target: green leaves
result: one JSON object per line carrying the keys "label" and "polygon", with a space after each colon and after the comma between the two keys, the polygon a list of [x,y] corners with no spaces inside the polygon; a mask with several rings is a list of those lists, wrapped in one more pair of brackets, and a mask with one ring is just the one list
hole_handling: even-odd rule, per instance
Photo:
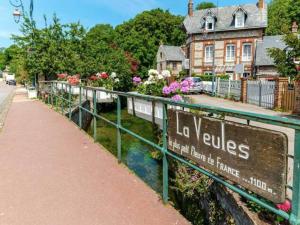
{"label": "green leaves", "polygon": [[146,11],[138,15],[134,18],[116,27],[116,42],[124,51],[128,51],[139,63],[139,75],[143,78],[147,75],[147,71],[152,68],[156,68],[156,56],[158,48],[161,42],[167,45],[175,45],[179,46],[183,44],[185,40],[185,34],[181,27],[184,17],[171,15],[170,12],[159,9],[148,11]]}
{"label": "green leaves", "polygon": [[200,10],[212,8],[216,8],[216,5],[212,2],[203,2],[199,3],[196,7],[196,10]]}

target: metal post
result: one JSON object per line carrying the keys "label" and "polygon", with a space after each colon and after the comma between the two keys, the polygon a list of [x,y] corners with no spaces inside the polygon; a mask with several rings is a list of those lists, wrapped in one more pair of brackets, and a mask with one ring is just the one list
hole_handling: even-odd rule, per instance
{"label": "metal post", "polygon": [[98,140],[97,139],[97,116],[96,118],[97,111],[97,107],[96,94],[96,90],[93,90],[93,133],[94,141]]}
{"label": "metal post", "polygon": [[79,90],[80,88],[79,95],[79,126],[81,130],[82,128],[82,107],[81,109],[82,105],[82,88],[80,85]]}
{"label": "metal post", "polygon": [[229,78],[228,85],[228,97],[230,100],[231,94],[231,81]]}
{"label": "metal post", "polygon": [[166,205],[168,202],[168,167],[167,154],[166,154],[168,150],[167,135],[167,106],[165,103],[163,106],[163,152],[164,150],[163,155],[163,200]]}
{"label": "metal post", "polygon": [[121,137],[121,129],[120,131],[121,123],[121,102],[120,97],[118,94],[117,101],[117,143],[118,159],[119,163],[121,163],[122,157],[121,146],[122,142]]}
{"label": "metal post", "polygon": [[71,85],[69,85],[69,91],[68,95],[69,105],[69,119],[70,121],[72,117],[71,106]]}
{"label": "metal post", "polygon": [[63,114],[64,108],[64,84],[62,84],[62,90],[61,103],[61,114]]}
{"label": "metal post", "polygon": [[53,109],[54,100],[53,102],[53,94],[54,96],[53,89],[53,84],[51,81],[51,105]]}
{"label": "metal post", "polygon": [[259,84],[259,105],[261,108],[262,104],[262,82],[260,79]]}
{"label": "metal post", "polygon": [[300,225],[300,130],[295,130],[295,142],[294,147],[295,145],[294,152],[294,161],[293,180],[293,190],[292,209],[292,213],[290,217],[290,223],[293,225]]}
{"label": "metal post", "polygon": [[58,86],[57,82],[55,86],[57,86],[55,88],[57,92],[57,93],[55,97],[55,110],[59,110],[57,108],[57,97],[58,93],[57,89],[58,91],[57,84]]}

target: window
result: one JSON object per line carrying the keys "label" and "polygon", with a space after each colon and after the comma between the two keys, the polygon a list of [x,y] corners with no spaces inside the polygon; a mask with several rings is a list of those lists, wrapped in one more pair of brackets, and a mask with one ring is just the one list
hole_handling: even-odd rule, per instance
{"label": "window", "polygon": [[252,44],[248,43],[247,43],[243,44],[242,60],[245,61],[251,61],[252,57]]}
{"label": "window", "polygon": [[226,51],[226,61],[229,62],[233,62],[235,59],[235,45],[231,44],[229,44],[228,46],[227,44]]}
{"label": "window", "polygon": [[245,20],[245,16],[244,12],[240,10],[240,11],[237,12],[235,16],[235,27],[238,28],[244,27]]}
{"label": "window", "polygon": [[163,57],[163,53],[161,51],[160,56],[161,60]]}
{"label": "window", "polygon": [[177,70],[177,63],[175,62],[173,62],[172,65],[173,70]]}
{"label": "window", "polygon": [[207,30],[214,30],[214,22],[215,22],[213,17],[212,16],[208,16],[206,19],[205,28]]}
{"label": "window", "polygon": [[205,62],[212,62],[213,60],[213,45],[208,45],[210,46],[206,46],[205,49]]}
{"label": "window", "polygon": [[245,72],[245,74],[244,72],[242,77],[246,78],[250,77],[250,73],[249,72]]}

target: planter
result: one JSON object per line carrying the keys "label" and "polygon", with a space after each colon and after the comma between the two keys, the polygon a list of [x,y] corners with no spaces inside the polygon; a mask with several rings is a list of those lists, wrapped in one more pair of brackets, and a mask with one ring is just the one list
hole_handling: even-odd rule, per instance
{"label": "planter", "polygon": [[27,92],[28,92],[28,98],[31,99],[36,99],[37,97],[37,90],[33,88],[29,88]]}
{"label": "planter", "polygon": [[[142,99],[134,97],[128,97],[127,100],[128,113],[132,115],[135,113],[135,116],[141,118],[150,122],[153,122],[153,105],[152,101],[149,101]],[[154,113],[154,121],[160,128],[161,130],[163,127],[163,104],[160,102],[155,102]],[[191,111],[187,108],[184,108],[177,106],[168,105],[167,109],[174,109],[178,110]],[[185,102],[188,102],[188,99],[185,99]]]}
{"label": "planter", "polygon": [[[97,103],[112,103],[113,101],[113,95],[105,92],[103,91],[96,91],[96,97]],[[92,102],[93,100],[93,90],[88,90],[83,88],[82,91],[83,91],[82,95]],[[104,89],[106,88],[101,88]]]}

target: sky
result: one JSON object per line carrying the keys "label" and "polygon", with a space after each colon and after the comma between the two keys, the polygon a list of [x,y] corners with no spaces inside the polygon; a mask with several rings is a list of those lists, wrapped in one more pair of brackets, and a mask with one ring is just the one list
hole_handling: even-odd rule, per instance
{"label": "sky", "polygon": [[[46,15],[49,21],[54,13],[61,19],[62,23],[79,22],[87,28],[90,28],[99,23],[108,23],[115,26],[124,22],[132,18],[137,14],[145,10],[148,10],[156,8],[160,8],[168,10],[174,14],[179,15],[187,15],[187,6],[188,0],[34,0],[34,19],[36,20],[39,27],[43,27],[43,16]],[[15,23],[12,15],[14,7],[10,5],[9,0],[0,0],[0,47],[7,47],[13,43],[10,39],[11,34],[19,34],[20,23],[18,24]],[[219,6],[234,5],[249,3],[255,3],[259,0],[209,0]],[[23,0],[25,10],[29,9],[30,0]],[[194,0],[195,5],[202,0]],[[10,0],[13,2],[17,0]]]}

